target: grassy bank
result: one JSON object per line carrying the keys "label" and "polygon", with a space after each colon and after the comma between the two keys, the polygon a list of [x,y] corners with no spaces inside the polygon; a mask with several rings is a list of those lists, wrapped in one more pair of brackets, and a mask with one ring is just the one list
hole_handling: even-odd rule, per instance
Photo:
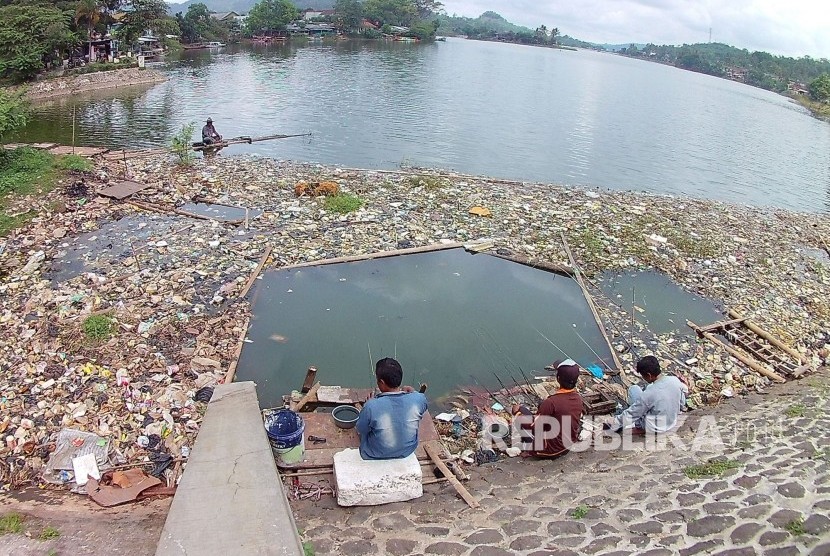
{"label": "grassy bank", "polygon": [[802,95],[798,95],[796,98],[797,102],[809,110],[816,117],[826,120],[830,120],[830,104],[813,101]]}
{"label": "grassy bank", "polygon": [[22,197],[43,194],[52,190],[61,178],[71,171],[85,171],[91,169],[91,163],[82,157],[76,155],[56,156],[46,151],[27,148],[20,148],[10,151],[0,151],[0,237],[4,237],[12,230],[23,225],[36,215],[34,210],[23,210],[14,207],[21,204],[12,202]]}

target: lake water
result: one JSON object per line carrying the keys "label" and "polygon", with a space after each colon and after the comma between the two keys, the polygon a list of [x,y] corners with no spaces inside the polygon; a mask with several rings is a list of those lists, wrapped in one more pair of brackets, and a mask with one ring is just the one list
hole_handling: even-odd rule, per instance
{"label": "lake water", "polygon": [[254,316],[236,373],[237,380],[255,380],[262,407],[281,405],[280,396],[301,386],[309,365],[318,367],[316,378],[324,384],[364,388],[374,387],[372,362],[384,357],[396,357],[402,364],[406,384],[428,383],[429,398],[435,400],[460,384],[483,385],[494,391],[500,389],[499,379],[509,388],[523,381],[522,370],[530,381],[556,359],[565,359],[552,342],[583,366],[612,364],[607,347],[574,279],[506,261],[486,254],[472,255],[459,248],[451,250],[324,266],[268,271],[252,293]]}
{"label": "lake water", "polygon": [[432,44],[348,42],[307,46],[229,47],[220,51],[189,51],[159,67],[170,75],[169,81],[149,88],[130,88],[76,96],[43,105],[19,140],[70,143],[73,105],[77,112],[77,144],[140,147],[163,146],[185,122],[200,122],[211,115],[223,136],[313,132],[313,137],[234,146],[224,151],[357,167],[388,168],[403,164],[441,168],[508,178],[674,194],[811,211],[830,211],[830,128],[785,97],[745,85],[653,63],[589,51],[576,52],[514,45],[450,39]]}

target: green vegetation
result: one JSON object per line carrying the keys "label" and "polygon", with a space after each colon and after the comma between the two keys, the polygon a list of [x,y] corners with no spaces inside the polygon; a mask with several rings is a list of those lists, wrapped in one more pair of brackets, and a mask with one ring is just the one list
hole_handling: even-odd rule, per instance
{"label": "green vegetation", "polygon": [[[4,89],[0,89],[0,141],[9,133],[26,125],[29,113],[27,103],[23,98],[23,91],[13,92]],[[5,152],[4,150],[0,155],[1,158]],[[3,160],[0,160],[1,165]]]}
{"label": "green vegetation", "polygon": [[0,536],[15,533],[21,533],[23,530],[23,516],[17,513],[8,513],[0,517]]}
{"label": "green vegetation", "polygon": [[56,156],[46,151],[24,147],[10,151],[0,150],[0,237],[6,236],[10,231],[23,225],[36,215],[35,211],[16,212],[9,209],[9,198],[13,195],[25,196],[45,193],[52,190],[60,176],[69,171],[88,171],[93,168],[89,161],[77,155]]}
{"label": "green vegetation", "polygon": [[437,190],[451,184],[450,181],[442,177],[425,174],[420,174],[407,177],[407,180],[410,186],[415,187],[423,187],[428,190]]}
{"label": "green vegetation", "polygon": [[719,476],[728,470],[737,468],[741,465],[738,461],[726,459],[712,461],[702,464],[685,467],[683,471],[686,476],[691,479],[697,479],[706,477]]}
{"label": "green vegetation", "polygon": [[[444,5],[436,0],[366,0],[362,3],[357,0],[337,0],[334,7],[335,13],[333,20],[342,32],[368,39],[380,38],[384,34],[398,34],[423,40],[433,40],[440,25],[439,15]],[[361,29],[364,18],[370,21],[383,31],[372,29]],[[392,30],[392,26],[409,27],[408,31],[399,33]]]}
{"label": "green vegetation", "polygon": [[544,24],[534,29],[516,25],[509,22],[500,15],[492,11],[487,11],[477,18],[472,18],[442,15],[439,19],[442,28],[448,35],[464,35],[471,39],[488,40],[494,40],[524,44],[547,45],[555,45],[560,44],[561,33],[558,28],[554,27],[550,29]]}
{"label": "green vegetation", "polygon": [[751,52],[721,43],[706,43],[679,46],[647,44],[642,49],[633,44],[619,52],[625,55],[670,64],[680,68],[721,77],[728,77],[758,87],[778,92],[786,92],[790,83],[810,83],[824,74],[830,74],[830,59],[815,59],[808,56],[797,58],[778,56],[759,51]]}
{"label": "green vegetation", "polygon": [[181,32],[181,39],[186,44],[201,41],[225,41],[231,36],[239,33],[239,27],[235,21],[231,24],[226,24],[211,16],[211,12],[204,3],[197,3],[189,6],[184,16],[181,12],[176,14],[176,21]]}
{"label": "green vegetation", "polygon": [[363,200],[356,196],[344,193],[339,194],[325,199],[325,208],[329,211],[341,214],[346,214],[357,210],[363,206]]}
{"label": "green vegetation", "polygon": [[44,60],[52,59],[55,51],[64,51],[78,40],[69,27],[70,16],[56,6],[44,3],[23,3],[0,6],[0,77],[19,82],[33,77],[44,68]]}
{"label": "green vegetation", "polygon": [[108,339],[113,333],[115,329],[115,322],[110,316],[106,315],[91,315],[85,319],[82,325],[82,330],[87,339],[96,342]]}
{"label": "green vegetation", "polygon": [[[117,13],[119,25],[115,33],[123,50],[135,46],[138,37],[148,30],[158,35],[179,34],[180,30],[176,19],[167,15],[167,4],[162,0],[58,0],[54,2],[35,0],[30,2],[16,1],[0,1],[0,79],[13,82],[21,82],[32,78],[44,70],[61,66],[63,61],[70,58],[79,59],[87,55],[85,41],[94,33],[103,34],[114,22]],[[90,69],[84,68],[79,72],[98,71],[109,68],[92,64]]]}
{"label": "green vegetation", "polygon": [[58,529],[51,526],[46,526],[39,535],[39,540],[44,541],[58,538],[62,535]]}
{"label": "green vegetation", "polygon": [[11,193],[22,194],[31,194],[38,190],[46,190],[51,189],[56,175],[56,157],[49,152],[30,148],[19,148],[12,151],[6,151],[0,159],[0,198]]}
{"label": "green vegetation", "polygon": [[589,512],[588,506],[584,505],[580,505],[573,510],[570,515],[575,519],[581,519],[585,517]]}
{"label": "green vegetation", "polygon": [[191,149],[191,143],[193,134],[195,130],[195,124],[192,122],[182,126],[180,130],[171,140],[171,152],[177,156],[179,164],[183,166],[189,165],[192,161],[193,157],[193,153]]}
{"label": "green vegetation", "polygon": [[56,164],[59,169],[81,172],[92,171],[93,165],[88,159],[78,155],[72,154],[65,155],[58,158]]}
{"label": "green vegetation", "polygon": [[303,555],[306,556],[315,556],[315,550],[311,541],[306,541],[302,543],[303,551]]}
{"label": "green vegetation", "polygon": [[788,522],[784,527],[791,535],[796,536],[804,535],[807,532],[804,528],[804,522],[803,518],[798,518],[798,519]]}
{"label": "green vegetation", "polygon": [[66,72],[66,75],[79,75],[107,71],[111,71],[130,68],[134,67],[138,67],[138,61],[134,58],[123,58],[118,62],[99,62],[88,64],[84,66],[71,69]]}
{"label": "green vegetation", "polygon": [[793,418],[800,417],[804,416],[806,410],[806,406],[802,403],[797,403],[788,407],[783,413],[788,417]]}
{"label": "green vegetation", "polygon": [[289,23],[298,18],[298,12],[296,6],[289,0],[262,0],[252,7],[245,22],[247,30],[249,34],[257,34],[263,32],[279,31],[284,30]]}
{"label": "green vegetation", "polygon": [[811,99],[818,102],[826,103],[830,102],[830,74],[824,73],[810,83],[808,89]]}

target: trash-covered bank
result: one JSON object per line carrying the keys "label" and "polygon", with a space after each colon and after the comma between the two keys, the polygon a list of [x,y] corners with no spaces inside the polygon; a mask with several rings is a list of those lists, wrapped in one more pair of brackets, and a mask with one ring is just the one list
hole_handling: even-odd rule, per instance
{"label": "trash-covered bank", "polygon": [[[589,277],[602,271],[646,267],[660,269],[686,288],[741,312],[804,354],[808,364],[819,365],[828,352],[828,262],[814,250],[826,251],[830,229],[826,217],[687,199],[514,182],[415,169],[396,172],[344,169],[245,157],[215,157],[182,169],[164,155],[97,162],[96,170],[35,201],[41,216],[0,243],[0,455],[3,489],[39,483],[62,429],[95,433],[107,450],[97,463],[103,467],[143,462],[166,479],[168,486],[176,482],[196,435],[210,390],[234,364],[250,313],[247,301],[239,298],[268,248],[270,267],[431,244],[491,238],[494,252],[534,261],[568,264],[559,233],[564,232],[578,262]],[[626,366],[638,355],[656,351],[669,369],[683,374],[693,386],[692,404],[712,403],[749,389],[763,389],[770,381],[730,357],[722,348],[685,334],[654,336],[610,299],[595,297],[613,346]],[[249,217],[229,223],[196,217],[179,207],[192,202],[208,202],[247,208]],[[151,186],[120,201],[97,196],[96,191],[125,179]],[[325,182],[325,193],[346,192],[345,203],[332,203],[329,197],[295,196]],[[58,474],[54,481],[74,485],[72,473]]]}

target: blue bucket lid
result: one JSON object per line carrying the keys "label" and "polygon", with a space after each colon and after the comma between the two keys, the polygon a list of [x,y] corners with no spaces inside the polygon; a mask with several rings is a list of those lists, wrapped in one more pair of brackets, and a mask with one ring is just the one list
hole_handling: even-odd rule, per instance
{"label": "blue bucket lid", "polygon": [[283,409],[265,416],[265,427],[270,434],[275,435],[288,435],[294,433],[299,430],[302,424],[301,417],[295,412],[287,409]]}

